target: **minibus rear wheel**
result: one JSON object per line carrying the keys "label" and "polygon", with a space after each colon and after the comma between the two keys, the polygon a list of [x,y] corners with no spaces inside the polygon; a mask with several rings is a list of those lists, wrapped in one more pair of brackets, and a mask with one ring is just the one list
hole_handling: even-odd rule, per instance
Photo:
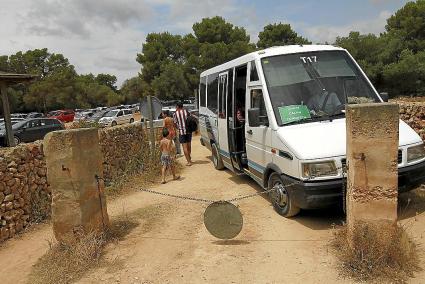
{"label": "minibus rear wheel", "polygon": [[213,143],[212,146],[212,156],[214,167],[218,170],[220,170],[224,169],[224,165],[221,156],[220,157],[218,149],[215,143]]}
{"label": "minibus rear wheel", "polygon": [[282,181],[281,177],[278,173],[274,172],[269,176],[268,183],[268,191],[275,187],[275,190],[269,193],[270,198],[273,206],[276,212],[281,215],[285,217],[290,217],[294,216],[298,214],[301,209],[295,205],[292,196],[291,189],[284,186],[284,182]]}

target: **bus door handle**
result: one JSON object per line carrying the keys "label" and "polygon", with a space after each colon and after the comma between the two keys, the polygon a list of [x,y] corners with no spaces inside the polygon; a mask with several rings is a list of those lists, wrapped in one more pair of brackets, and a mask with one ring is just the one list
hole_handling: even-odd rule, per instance
{"label": "bus door handle", "polygon": [[252,135],[253,133],[253,131],[251,129],[247,131],[247,134]]}

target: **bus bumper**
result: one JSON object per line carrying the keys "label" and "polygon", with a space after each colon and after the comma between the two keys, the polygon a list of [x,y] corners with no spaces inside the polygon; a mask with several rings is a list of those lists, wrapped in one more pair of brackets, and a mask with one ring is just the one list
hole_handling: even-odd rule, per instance
{"label": "bus bumper", "polygon": [[[289,184],[295,182],[299,183],[291,187],[292,188],[291,192],[294,199],[294,203],[299,207],[303,209],[316,209],[328,207],[335,205],[342,204],[342,197],[343,179],[336,179],[327,181],[311,182],[303,182],[284,175],[281,176],[285,184]],[[418,164],[401,168],[399,169],[398,176],[398,187],[399,193],[407,192],[417,187],[423,183],[425,183],[425,161]]]}

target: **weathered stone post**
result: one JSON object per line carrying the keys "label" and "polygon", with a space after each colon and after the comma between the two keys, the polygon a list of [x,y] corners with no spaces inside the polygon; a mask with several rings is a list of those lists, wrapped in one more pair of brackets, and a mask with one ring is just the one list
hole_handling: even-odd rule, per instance
{"label": "weathered stone post", "polygon": [[89,232],[102,233],[109,225],[109,220],[107,212],[103,181],[99,179],[99,187],[95,175],[101,177],[103,174],[102,157],[97,129],[77,129],[73,130],[66,130],[49,133],[44,140],[44,147],[46,159],[48,181],[52,190],[52,217],[54,234],[57,240],[62,243],[71,244],[77,240],[81,235]]}
{"label": "weathered stone post", "polygon": [[384,222],[395,223],[397,219],[397,200],[398,176],[397,163],[399,120],[398,105],[387,103],[374,104],[348,105],[346,109],[347,153],[348,172],[347,191],[347,223],[350,231],[358,221],[369,222]]}

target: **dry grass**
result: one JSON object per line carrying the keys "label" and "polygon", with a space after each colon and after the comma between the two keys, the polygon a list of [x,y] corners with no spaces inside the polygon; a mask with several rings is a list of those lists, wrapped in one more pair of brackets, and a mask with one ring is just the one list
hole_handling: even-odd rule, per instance
{"label": "dry grass", "polygon": [[97,235],[93,233],[89,233],[80,239],[80,241],[73,246],[65,246],[57,244],[49,243],[50,247],[49,251],[35,264],[29,278],[28,283],[42,284],[65,283],[71,283],[81,278],[87,270],[97,265],[101,256],[103,248],[107,242],[107,237],[105,234]]}
{"label": "dry grass", "polygon": [[403,227],[398,225],[379,225],[367,223],[359,223],[353,230],[351,237],[352,242],[349,246],[348,237],[349,232],[346,226],[340,229],[336,230],[331,244],[338,258],[341,262],[341,271],[344,276],[347,276],[359,281],[384,282],[390,282],[401,283],[406,282],[408,278],[413,276],[414,272],[420,271],[417,245],[410,238]]}
{"label": "dry grass", "polygon": [[110,229],[106,232],[100,235],[93,233],[89,233],[81,237],[79,241],[73,246],[66,246],[51,242],[49,242],[50,250],[34,265],[27,283],[43,284],[66,283],[72,283],[77,281],[83,277],[87,272],[94,268],[102,266],[111,271],[116,271],[122,269],[123,265],[123,261],[117,259],[110,262],[102,261],[105,246],[111,242],[117,242],[124,239],[132,230],[142,224],[141,232],[146,232],[151,230],[162,218],[169,210],[168,205],[158,204],[137,209],[129,213],[124,213],[111,221]]}
{"label": "dry grass", "polygon": [[[149,155],[149,152],[142,152],[139,157],[134,157],[129,163],[124,173],[118,177],[114,178],[114,181],[109,184],[105,191],[108,197],[114,199],[123,194],[144,188],[150,187],[159,183],[161,179],[161,169],[160,154],[158,149],[156,149],[156,153],[153,157]],[[184,167],[176,160],[176,173],[179,175]]]}

